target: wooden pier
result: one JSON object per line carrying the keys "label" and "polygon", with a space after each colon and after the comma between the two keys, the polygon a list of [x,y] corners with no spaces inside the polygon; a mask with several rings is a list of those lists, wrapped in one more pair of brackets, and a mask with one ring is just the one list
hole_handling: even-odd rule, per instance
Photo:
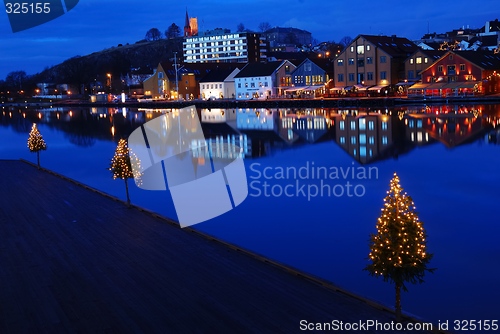
{"label": "wooden pier", "polygon": [[[135,207],[128,209],[123,202],[25,162],[0,160],[0,313],[0,333],[300,333],[300,321],[327,323],[336,320],[351,324],[373,319],[386,324],[394,320],[394,314],[383,307],[345,292],[325,282],[206,236],[191,229],[181,229],[175,223]],[[382,334],[388,331],[367,331]]]}

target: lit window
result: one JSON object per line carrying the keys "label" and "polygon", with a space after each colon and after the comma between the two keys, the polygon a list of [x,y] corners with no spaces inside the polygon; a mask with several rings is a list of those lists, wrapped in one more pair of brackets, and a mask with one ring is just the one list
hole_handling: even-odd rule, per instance
{"label": "lit window", "polygon": [[414,59],[412,57],[409,62],[411,63],[409,64],[413,64],[414,63]]}
{"label": "lit window", "polygon": [[356,137],[355,136],[351,136],[351,144],[354,144],[352,145],[356,144]]}
{"label": "lit window", "polygon": [[374,130],[374,121],[369,121],[368,124],[368,129],[370,130]]}
{"label": "lit window", "polygon": [[355,130],[356,128],[356,122],[355,121],[351,121],[350,125],[351,129],[351,130]]}
{"label": "lit window", "polygon": [[388,137],[386,136],[382,136],[382,143],[383,145],[387,145],[388,143]]}
{"label": "lit window", "polygon": [[366,120],[365,118],[361,118],[360,120],[359,118],[359,130],[365,130],[366,128]]}
{"label": "lit window", "polygon": [[366,147],[364,146],[360,146],[360,155],[361,157],[365,157],[366,155]]}
{"label": "lit window", "polygon": [[416,57],[416,62],[417,64],[421,64],[422,62],[422,57]]}
{"label": "lit window", "polygon": [[345,128],[345,121],[341,121],[340,120],[339,125],[340,130],[344,130]]}
{"label": "lit window", "polygon": [[343,63],[343,59],[338,59],[337,62],[338,67],[339,66],[343,66],[344,62]]}
{"label": "lit window", "polygon": [[351,46],[350,48],[350,52],[353,53],[354,51],[354,46]]}
{"label": "lit window", "polygon": [[364,145],[366,144],[366,135],[364,134],[360,134],[359,137],[359,144]]}
{"label": "lit window", "polygon": [[383,129],[381,130],[387,130],[388,128],[388,123],[386,122],[382,122],[381,128]]}
{"label": "lit window", "polygon": [[424,59],[424,63],[428,64],[426,63],[428,63],[428,59],[426,56]]}
{"label": "lit window", "polygon": [[371,47],[368,43],[366,46],[366,50],[369,51],[370,51]]}

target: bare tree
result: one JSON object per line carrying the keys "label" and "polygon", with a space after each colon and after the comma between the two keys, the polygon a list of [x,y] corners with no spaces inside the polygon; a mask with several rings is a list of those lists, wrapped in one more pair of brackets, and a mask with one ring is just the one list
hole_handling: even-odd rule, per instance
{"label": "bare tree", "polygon": [[170,25],[169,27],[165,33],[166,38],[169,39],[173,39],[179,37],[181,33],[180,29],[179,25],[178,27],[175,23],[172,23],[171,27]]}
{"label": "bare tree", "polygon": [[267,22],[261,22],[258,27],[261,32],[264,32],[270,29],[271,29],[271,27],[270,23],[266,21]]}
{"label": "bare tree", "polygon": [[162,35],[158,28],[150,28],[152,29],[148,30],[145,37],[147,41],[153,41],[160,40]]}
{"label": "bare tree", "polygon": [[352,40],[353,40],[352,38],[348,36],[344,36],[339,42],[339,44],[341,44],[344,48],[348,46],[350,43],[351,45]]}
{"label": "bare tree", "polygon": [[239,23],[237,26],[237,32],[243,32],[245,31],[245,27],[243,23]]}
{"label": "bare tree", "polygon": [[7,74],[5,81],[6,84],[13,89],[17,89],[22,90],[23,88],[23,84],[26,80],[27,79],[27,75],[25,71],[14,71]]}

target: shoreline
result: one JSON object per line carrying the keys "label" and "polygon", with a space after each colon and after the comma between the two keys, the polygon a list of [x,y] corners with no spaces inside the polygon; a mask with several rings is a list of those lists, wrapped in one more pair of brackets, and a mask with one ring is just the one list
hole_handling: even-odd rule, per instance
{"label": "shoreline", "polygon": [[181,108],[193,105],[203,108],[225,108],[229,109],[238,108],[333,108],[354,107],[369,108],[406,106],[411,105],[446,104],[491,104],[500,103],[500,94],[496,95],[463,97],[404,98],[398,97],[363,97],[296,99],[241,100],[230,99],[220,100],[161,101],[147,102],[91,102],[83,100],[68,100],[46,101],[14,102],[2,103],[2,107],[51,107],[55,106],[66,107],[96,107],[119,108],[127,107],[136,108]]}

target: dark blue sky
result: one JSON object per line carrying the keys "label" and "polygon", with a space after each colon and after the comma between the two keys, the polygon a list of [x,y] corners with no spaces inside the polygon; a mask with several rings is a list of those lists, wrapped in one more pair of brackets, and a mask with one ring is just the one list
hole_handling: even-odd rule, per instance
{"label": "dark blue sky", "polygon": [[173,22],[183,28],[186,7],[190,16],[198,18],[200,30],[206,30],[216,28],[230,28],[233,32],[241,21],[248,29],[258,30],[259,23],[267,21],[273,26],[301,28],[310,31],[315,39],[322,41],[330,40],[337,41],[347,35],[353,37],[359,34],[396,34],[413,40],[419,38],[428,31],[428,25],[431,32],[442,32],[468,25],[472,28],[480,28],[489,20],[500,18],[500,11],[497,0],[485,0],[476,3],[469,1],[441,1],[438,6],[429,6],[429,2],[419,1],[408,2],[399,0],[342,2],[334,1],[313,2],[304,0],[274,1],[254,0],[250,1],[224,0],[203,1],[199,0],[188,1],[171,1],[149,0],[142,1],[122,0],[81,0],[76,7],[61,17],[39,26],[17,33],[12,33],[6,13],[2,10],[0,17],[0,79],[4,79],[9,72],[17,70],[24,70],[29,74],[34,74],[74,56],[87,54],[120,44],[133,43],[144,38],[146,31],[154,26],[164,32]]}

